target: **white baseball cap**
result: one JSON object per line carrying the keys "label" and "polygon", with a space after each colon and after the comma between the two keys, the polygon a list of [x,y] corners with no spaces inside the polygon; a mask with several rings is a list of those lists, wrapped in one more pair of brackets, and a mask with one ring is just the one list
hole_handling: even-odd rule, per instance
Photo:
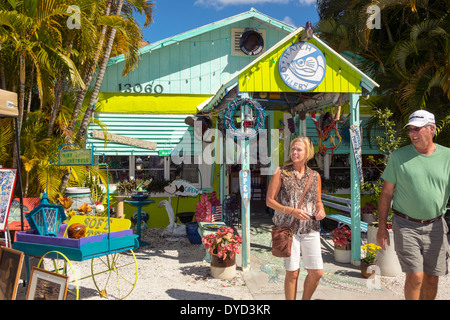
{"label": "white baseball cap", "polygon": [[422,127],[429,123],[431,123],[435,124],[435,116],[431,113],[425,110],[420,110],[413,112],[409,117],[409,122],[404,127],[404,128],[411,125],[414,126],[418,127]]}

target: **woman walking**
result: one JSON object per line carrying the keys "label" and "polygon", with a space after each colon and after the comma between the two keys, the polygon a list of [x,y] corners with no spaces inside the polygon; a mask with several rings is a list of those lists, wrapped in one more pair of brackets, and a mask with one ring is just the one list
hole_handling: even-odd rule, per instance
{"label": "woman walking", "polygon": [[[305,279],[302,299],[310,300],[322,276],[323,263],[321,251],[320,236],[320,220],[326,217],[321,199],[321,182],[320,175],[307,166],[307,161],[313,158],[314,150],[311,140],[307,137],[297,137],[290,143],[290,157],[281,168],[277,168],[270,182],[266,198],[266,205],[275,210],[273,221],[275,225],[283,227],[291,226],[293,220],[297,219],[294,229],[294,234],[290,258],[283,258],[286,270],[285,285],[285,296],[287,300],[295,300],[296,297],[301,255],[307,274]],[[312,175],[309,187],[306,191],[302,204],[298,207],[301,198],[307,184],[308,178]]]}

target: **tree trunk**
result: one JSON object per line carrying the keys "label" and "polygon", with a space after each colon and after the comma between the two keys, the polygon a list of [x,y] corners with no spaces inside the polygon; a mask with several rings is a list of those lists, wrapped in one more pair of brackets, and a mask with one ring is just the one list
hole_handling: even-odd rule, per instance
{"label": "tree trunk", "polygon": [[53,106],[51,110],[51,115],[50,120],[48,125],[47,138],[51,138],[53,130],[55,122],[59,112],[61,100],[62,98],[65,80],[64,82],[64,75],[60,75],[57,79],[56,81],[55,88],[55,94]]}
{"label": "tree trunk", "polygon": [[[26,77],[25,70],[26,67],[24,54],[22,53],[19,57],[19,86],[18,109],[18,116],[17,127],[18,125],[17,131],[20,136],[23,117],[24,104],[25,90],[25,81]],[[13,148],[12,168],[17,168],[18,165],[17,160],[17,154],[18,152],[17,147],[17,143],[14,143]],[[15,136],[15,139],[18,139],[20,137]],[[19,171],[22,168],[18,168]]]}
{"label": "tree trunk", "polygon": [[30,77],[30,90],[28,95],[27,112],[25,119],[26,120],[27,120],[31,111],[31,104],[33,88],[34,76],[35,68],[33,65],[32,70]]}
{"label": "tree trunk", "polygon": [[[92,65],[85,75],[84,82],[85,80],[86,89],[81,88],[77,96],[76,104],[74,110],[72,122],[68,128],[68,143],[72,143],[72,132],[74,128],[77,121],[78,115],[80,111],[87,91],[89,87],[100,56],[101,51],[105,37],[107,28],[106,26],[102,27],[102,32],[97,52]],[[70,170],[67,170],[61,180],[59,191],[62,192],[64,191],[69,180],[70,174]],[[104,54],[105,69],[111,51],[112,45],[108,52],[107,47]],[[109,0],[105,15],[109,15],[111,8],[112,4],[112,0]],[[116,14],[120,14],[123,2],[123,0],[120,0]],[[97,78],[96,85],[100,80],[100,86],[103,79],[104,74],[105,70],[103,70],[103,74],[100,79],[100,72]],[[87,128],[88,122],[90,115],[86,118],[86,113],[82,121],[86,121],[85,128]],[[76,137],[78,140],[82,126],[80,126],[80,129]],[[95,95],[97,97],[99,89]],[[114,32],[113,41],[115,34],[115,28]],[[91,102],[94,94],[91,97]]]}
{"label": "tree trunk", "polygon": [[[72,117],[72,121],[69,125],[67,129],[68,133],[68,143],[72,143],[73,131],[77,122],[77,119],[87,92],[88,88],[89,88],[94,74],[98,64],[98,61],[100,57],[105,37],[107,28],[107,26],[102,26],[102,30],[98,44],[98,48],[93,60],[92,64],[87,69],[83,79],[86,89],[81,88],[78,92],[76,101]],[[109,0],[105,13],[106,16],[110,14],[111,5],[113,0]]]}
{"label": "tree trunk", "polygon": [[[116,32],[116,28],[112,28],[110,33],[103,57],[102,63],[101,63],[95,84],[88,106],[83,119],[81,123],[80,128],[76,136],[76,140],[82,142],[86,142],[86,133],[90,118],[94,110],[96,104],[98,100],[98,95],[105,73],[107,65],[112,48]],[[119,0],[116,11],[116,15],[121,15],[121,9],[123,4],[123,0]]]}
{"label": "tree trunk", "polygon": [[4,67],[2,66],[0,66],[0,82],[1,84],[0,89],[6,90],[6,80],[5,76]]}

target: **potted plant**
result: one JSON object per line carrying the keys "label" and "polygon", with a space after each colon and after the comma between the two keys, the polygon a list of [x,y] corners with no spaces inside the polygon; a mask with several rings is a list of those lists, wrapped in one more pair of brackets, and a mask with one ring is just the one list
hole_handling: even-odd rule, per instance
{"label": "potted plant", "polygon": [[236,271],[236,262],[235,260],[236,256],[240,251],[240,246],[242,242],[242,238],[238,235],[234,235],[233,229],[229,227],[221,227],[216,232],[206,235],[202,240],[204,244],[204,248],[207,249],[211,256],[211,275],[215,278],[226,280],[234,278]]}
{"label": "potted plant", "polygon": [[[387,226],[389,237],[390,244],[385,243],[386,250],[380,250],[377,255],[377,265],[380,269],[380,274],[383,276],[387,276],[394,277],[403,274],[395,249],[394,242],[394,237],[391,222],[387,221]],[[376,237],[378,232],[378,222],[374,222],[369,225],[367,233],[367,241],[373,243],[378,244]]]}
{"label": "potted plant", "polygon": [[376,221],[375,215],[374,214],[377,210],[376,206],[370,202],[366,202],[365,206],[362,208],[361,209],[361,220],[368,223],[371,223]]}
{"label": "potted plant", "polygon": [[351,263],[351,231],[348,226],[344,226],[339,228],[335,228],[332,232],[334,245],[334,257],[336,262],[347,263]]}
{"label": "potted plant", "polygon": [[368,278],[375,273],[375,269],[372,267],[376,265],[376,264],[378,252],[381,248],[380,246],[376,245],[373,243],[369,243],[364,245],[360,248],[363,250],[364,254],[364,258],[361,259],[361,265],[360,265],[362,277]]}

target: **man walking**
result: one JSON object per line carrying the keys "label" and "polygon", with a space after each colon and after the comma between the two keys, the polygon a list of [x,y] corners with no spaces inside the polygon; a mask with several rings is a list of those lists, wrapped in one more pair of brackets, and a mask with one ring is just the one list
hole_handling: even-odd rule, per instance
{"label": "man walking", "polygon": [[446,206],[450,193],[450,149],[434,143],[433,138],[436,128],[434,115],[424,110],[420,110],[411,114],[407,125],[412,143],[393,152],[381,177],[384,181],[378,206],[379,214],[379,229],[377,235],[378,244],[385,250],[385,243],[389,243],[389,237],[386,225],[388,213],[393,199],[393,227],[395,248],[402,270],[406,275],[404,291],[406,299],[435,299],[437,293],[439,276],[447,274],[447,256],[448,246],[447,235],[448,229],[443,216],[446,211]]}

